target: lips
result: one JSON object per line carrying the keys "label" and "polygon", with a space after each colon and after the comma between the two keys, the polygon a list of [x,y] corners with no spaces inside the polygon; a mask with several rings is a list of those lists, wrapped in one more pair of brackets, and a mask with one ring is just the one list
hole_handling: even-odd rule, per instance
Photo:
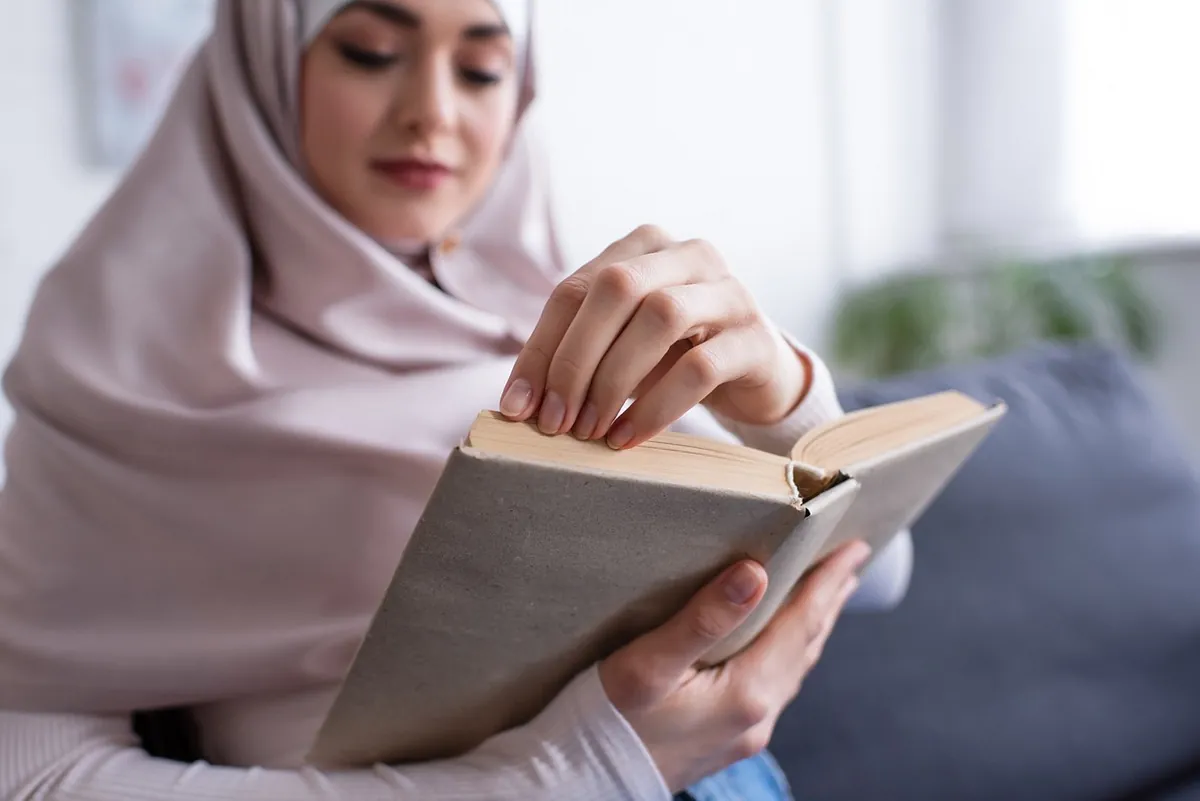
{"label": "lips", "polygon": [[375,170],[390,181],[407,189],[419,191],[430,191],[436,189],[453,174],[450,168],[438,162],[412,158],[389,160],[376,160],[372,165]]}

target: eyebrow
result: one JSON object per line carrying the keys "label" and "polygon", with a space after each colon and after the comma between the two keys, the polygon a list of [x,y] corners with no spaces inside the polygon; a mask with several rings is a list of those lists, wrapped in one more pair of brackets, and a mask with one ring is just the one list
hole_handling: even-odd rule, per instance
{"label": "eyebrow", "polygon": [[470,26],[464,30],[463,37],[470,40],[485,40],[503,37],[510,37],[511,33],[507,25],[500,23],[488,23]]}
{"label": "eyebrow", "polygon": [[343,7],[340,13],[345,13],[354,9],[362,9],[396,26],[412,29],[419,29],[422,24],[420,17],[408,9],[382,0],[355,0]]}
{"label": "eyebrow", "polygon": [[[415,30],[422,28],[422,20],[417,14],[401,5],[383,0],[355,0],[344,7],[341,13],[357,8],[367,11],[395,26]],[[470,40],[484,40],[512,36],[509,28],[504,23],[483,23],[467,27],[463,33],[463,38]]]}

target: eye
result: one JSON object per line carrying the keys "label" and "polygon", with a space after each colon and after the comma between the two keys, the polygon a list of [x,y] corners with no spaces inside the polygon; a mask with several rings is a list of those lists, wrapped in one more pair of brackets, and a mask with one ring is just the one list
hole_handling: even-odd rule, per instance
{"label": "eye", "polygon": [[370,71],[379,71],[394,65],[399,59],[399,55],[392,53],[378,52],[361,48],[347,44],[337,46],[339,51],[344,59],[355,66]]}
{"label": "eye", "polygon": [[489,86],[497,84],[503,79],[502,75],[495,73],[486,71],[471,69],[462,69],[461,73],[463,77],[467,82],[477,86]]}

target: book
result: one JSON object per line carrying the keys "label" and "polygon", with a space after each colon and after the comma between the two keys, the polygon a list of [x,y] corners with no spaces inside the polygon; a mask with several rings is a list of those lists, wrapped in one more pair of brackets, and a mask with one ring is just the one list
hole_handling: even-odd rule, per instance
{"label": "book", "polygon": [[326,768],[423,761],[462,755],[493,735],[531,720],[581,671],[672,616],[702,587],[735,561],[749,556],[763,564],[770,578],[767,593],[747,621],[705,655],[700,667],[721,664],[751,643],[808,571],[844,542],[862,538],[879,553],[897,533],[911,526],[1006,412],[1003,402],[987,405],[953,391],[853,412],[804,434],[787,457],[683,434],[664,433],[626,451],[612,451],[605,443],[542,435],[532,423],[514,423],[493,412],[481,412],[462,444],[453,451],[309,754],[309,763]]}

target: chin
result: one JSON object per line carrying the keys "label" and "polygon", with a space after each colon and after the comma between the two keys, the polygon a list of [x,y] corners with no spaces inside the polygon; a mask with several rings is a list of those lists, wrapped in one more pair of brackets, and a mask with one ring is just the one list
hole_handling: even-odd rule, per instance
{"label": "chin", "polygon": [[352,222],[373,238],[381,242],[415,242],[436,243],[443,239],[452,229],[457,216],[440,211],[407,204],[381,203],[372,207],[372,213]]}

